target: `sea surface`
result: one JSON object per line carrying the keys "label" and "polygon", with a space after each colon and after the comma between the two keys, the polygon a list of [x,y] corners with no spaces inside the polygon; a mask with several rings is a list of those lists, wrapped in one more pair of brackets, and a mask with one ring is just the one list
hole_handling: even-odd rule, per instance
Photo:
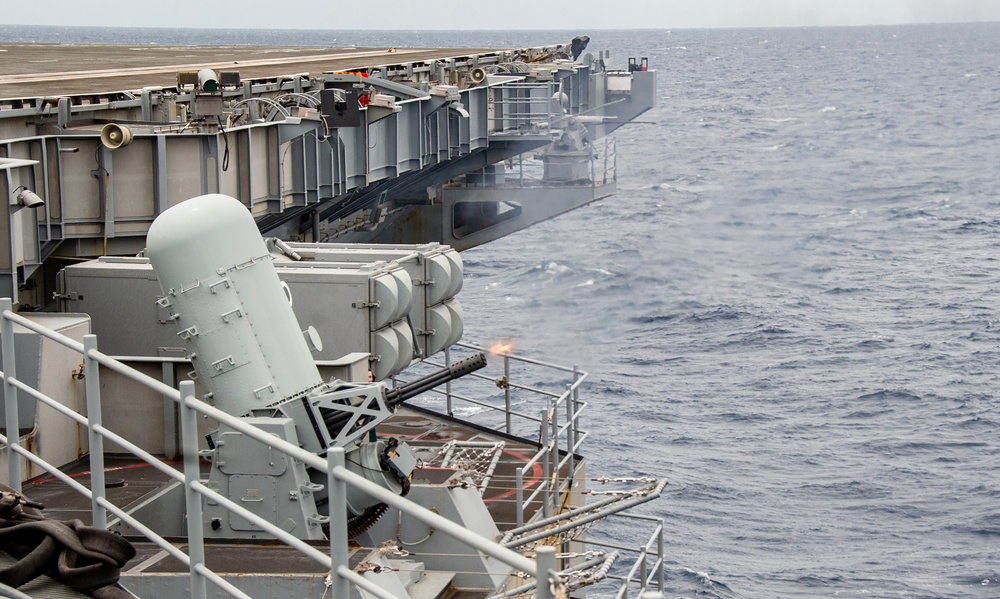
{"label": "sea surface", "polygon": [[468,340],[513,340],[526,355],[579,366],[592,374],[587,391],[590,471],[611,476],[658,475],[671,479],[664,497],[640,511],[666,518],[668,597],[993,597],[1000,597],[1000,70],[1000,24],[849,28],[510,32],[131,30],[0,27],[0,39],[48,41],[494,47],[563,42],[587,33],[591,51],[610,49],[612,63],[624,67],[628,56],[646,56],[658,73],[659,105],[618,132],[618,195],[467,253],[463,302]]}

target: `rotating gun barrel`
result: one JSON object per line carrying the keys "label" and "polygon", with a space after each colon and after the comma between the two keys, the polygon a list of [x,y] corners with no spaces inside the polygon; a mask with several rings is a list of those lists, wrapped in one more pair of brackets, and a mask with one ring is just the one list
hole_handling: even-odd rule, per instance
{"label": "rotating gun barrel", "polygon": [[386,401],[389,406],[396,406],[433,388],[481,369],[487,365],[486,357],[482,352],[414,381],[386,392]]}

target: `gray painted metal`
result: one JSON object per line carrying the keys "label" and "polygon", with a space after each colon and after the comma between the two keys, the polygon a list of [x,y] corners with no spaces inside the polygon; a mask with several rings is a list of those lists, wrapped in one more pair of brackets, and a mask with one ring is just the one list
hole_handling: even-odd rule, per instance
{"label": "gray painted metal", "polygon": [[[253,409],[295,396],[319,385],[322,381],[301,335],[302,330],[290,305],[290,299],[275,272],[268,251],[245,208],[235,199],[217,193],[191,199],[164,212],[150,228],[148,254],[158,278],[163,296],[158,302],[159,307],[169,309],[169,317],[188,351],[198,377],[212,395],[217,406],[231,414],[243,415]],[[267,339],[267,349],[261,345],[261,339]]]}
{"label": "gray painted metal", "polygon": [[[53,256],[85,257],[134,254],[142,249],[147,228],[158,214],[187,198],[212,192],[236,196],[253,214],[262,229],[289,239],[301,238],[310,211],[319,210],[326,221],[356,215],[361,224],[351,234],[372,239],[401,222],[398,217],[384,221],[380,209],[432,219],[441,216],[429,198],[413,203],[413,195],[469,172],[550,143],[564,111],[632,119],[655,102],[653,72],[633,73],[629,97],[605,95],[603,61],[554,61],[511,70],[512,60],[558,55],[558,47],[505,52],[484,52],[420,62],[405,62],[364,70],[373,76],[322,73],[289,78],[258,76],[209,98],[196,90],[167,87],[63,97],[55,103],[40,99],[0,101],[0,154],[22,163],[8,166],[0,184],[6,194],[22,184],[46,199],[46,207],[23,211],[0,225],[9,242],[0,247],[0,290],[22,303],[41,305],[49,300],[51,289],[17,289]],[[360,126],[329,127],[321,118],[321,91],[357,85],[372,93]],[[132,142],[112,148],[102,145],[101,131],[107,121],[130,130]],[[207,100],[222,102],[227,112],[221,121],[214,116],[199,120],[197,106]],[[492,71],[480,84],[471,83],[467,73],[475,67]],[[462,244],[495,238],[510,227],[488,231]],[[593,137],[610,131],[619,124],[593,126]],[[550,100],[556,92],[567,99],[564,107]],[[412,229],[406,241],[444,241],[413,236]]]}
{"label": "gray painted metal", "polygon": [[[15,331],[12,352],[17,356],[17,371],[19,375],[18,379],[34,388],[39,385],[41,375],[40,368],[42,345],[43,339],[24,330]],[[31,433],[37,424],[37,403],[32,398],[21,395],[17,400],[18,425],[19,436]],[[0,405],[6,405],[5,389],[0,388]],[[3,430],[8,430],[5,414],[0,424]],[[0,349],[0,361],[5,352]],[[13,389],[15,396],[17,391]]]}
{"label": "gray painted metal", "polygon": [[[273,523],[301,538],[321,540],[326,538],[319,524],[327,520],[320,517],[314,493],[323,487],[311,482],[304,465],[237,431],[223,425],[215,439],[216,449],[208,486],[243,506],[264,521]],[[231,513],[217,503],[209,500],[204,507],[203,518],[209,525],[205,535],[209,538],[270,538],[259,525],[237,514]],[[295,423],[289,418],[246,418],[244,421],[290,443],[298,444]]]}
{"label": "gray painted metal", "polygon": [[[21,326],[8,322],[12,336],[4,339],[5,348],[9,338],[17,362],[3,362],[4,372],[19,372],[18,380],[52,397],[57,397],[63,406],[86,413],[83,404],[84,393],[79,355],[55,342],[32,333]],[[36,401],[23,391],[17,391],[17,409],[12,411],[5,401],[0,432],[19,437],[21,445],[36,453],[49,462],[61,465],[74,460],[89,449],[87,437],[78,424],[62,417],[53,410],[38,410]],[[90,318],[82,314],[51,314],[35,313],[29,315],[32,320],[82,343],[84,335],[90,332]],[[12,475],[7,467],[0,470],[0,481],[13,486],[13,479],[25,480],[43,473],[39,467],[11,454],[6,446],[0,448],[0,460],[16,471]],[[16,412],[19,426],[12,430],[5,426],[12,412]],[[5,380],[2,391],[5,397],[9,386]]]}
{"label": "gray painted metal", "polygon": [[[456,586],[468,588],[498,588],[511,572],[507,566],[494,559],[457,545],[454,541],[431,526],[405,515],[401,516],[399,510],[391,509],[369,531],[357,539],[366,546],[377,546],[384,539],[392,539],[402,549],[419,556],[429,570],[455,572],[454,582]],[[471,532],[490,539],[499,537],[498,528],[489,514],[475,485],[458,474],[445,481],[414,480],[408,498],[422,505],[433,506],[436,511],[447,519],[464,527]],[[426,471],[417,471],[417,476],[423,475]]]}
{"label": "gray painted metal", "polygon": [[[477,547],[485,553],[501,559],[519,569],[530,571],[534,569],[534,565],[529,561],[498,550],[480,537],[469,536],[459,525],[424,510],[413,508],[407,500],[389,494],[384,490],[343,470],[342,461],[340,467],[334,462],[329,474],[331,481],[338,481],[336,485],[328,481],[329,488],[337,488],[338,484],[345,483],[359,487],[376,497],[399,509],[404,509],[408,515],[423,524],[425,531],[429,525],[436,530],[434,537],[443,534],[456,535]],[[197,434],[196,427],[189,415],[195,414],[191,407],[197,407],[198,411],[214,418],[242,433],[261,442],[274,446],[276,451],[286,452],[294,458],[315,468],[323,468],[327,463],[308,452],[304,452],[293,444],[283,442],[272,435],[253,427],[247,427],[246,424],[206,405],[189,396],[193,391],[193,387],[188,385],[184,392],[186,399],[184,408],[188,413],[182,420],[186,423],[187,456],[192,456],[191,444]],[[125,376],[133,376],[150,385],[155,393],[170,395],[173,400],[177,399],[178,393],[153,380],[145,378],[101,354],[94,352],[94,358],[100,362],[103,368],[112,369],[115,373]],[[167,587],[147,593],[162,597],[167,597],[178,589],[183,589],[183,578],[159,577],[155,575],[143,576],[144,579],[155,580]],[[283,595],[287,582],[291,585],[297,584],[302,577],[293,575],[272,575],[267,577],[269,583],[273,585],[269,594]],[[82,348],[82,344],[71,342],[54,333],[49,333],[31,324],[31,329],[41,331],[49,338],[61,344],[65,343],[78,352]],[[359,584],[366,579],[351,570],[345,565],[336,566],[336,572],[341,576],[351,578],[352,582]],[[241,579],[247,577],[243,575],[227,576],[219,579],[217,574],[204,570],[204,576],[220,582],[227,580],[238,586],[242,587]],[[5,311],[4,320],[16,320],[20,325],[28,326],[31,322]],[[197,494],[204,495],[209,492],[202,484],[192,482],[189,489]],[[188,476],[198,477],[196,461],[192,460]],[[388,596],[385,591],[373,586],[368,590],[378,596]],[[336,563],[342,564],[346,563],[346,557],[337,557]],[[159,464],[176,477],[178,474],[168,467]],[[303,550],[315,553],[315,549],[304,545]],[[420,538],[407,536],[403,539],[411,542]],[[468,491],[478,496],[474,488],[470,487]],[[172,551],[178,551],[170,544],[166,546]],[[195,564],[200,563],[200,558],[192,560]],[[244,591],[235,596],[247,596]],[[115,507],[114,511],[121,517],[121,513]],[[658,559],[659,564],[658,569],[662,566],[662,559]],[[187,557],[180,553],[178,559],[185,558]],[[146,459],[156,460],[151,456],[146,456]],[[661,547],[658,555],[663,556]],[[76,482],[67,477],[66,481]],[[647,553],[651,544],[647,543]],[[264,577],[259,577],[258,582],[262,581]],[[415,528],[409,532],[418,532]],[[192,518],[187,518],[189,525]],[[110,431],[102,433],[111,435]],[[330,452],[335,456],[337,451]],[[87,491],[82,486],[81,491]],[[282,589],[278,592],[272,589]],[[373,584],[369,580],[366,584]],[[115,443],[121,443],[120,439]],[[220,497],[217,501],[223,501]],[[314,576],[318,580],[320,576]],[[341,578],[335,575],[335,579]]]}
{"label": "gray painted metal", "polygon": [[[336,468],[320,458],[274,436],[195,399],[192,395],[194,388],[190,382],[181,383],[181,393],[166,389],[160,382],[145,379],[137,373],[130,373],[159,392],[166,392],[183,403],[182,423],[185,451],[185,489],[190,559],[184,556],[191,565],[191,593],[193,597],[205,597],[205,579],[235,590],[219,576],[204,566],[201,503],[198,497],[202,495],[223,504],[244,517],[255,518],[253,514],[197,481],[199,474],[197,454],[197,424],[195,414],[200,413],[213,417],[222,424],[240,432],[318,470],[327,469],[329,477],[361,489],[376,499],[402,510],[421,521],[514,567],[530,572],[535,570],[534,563],[479,536],[471,534],[460,526],[410,502],[340,467]],[[259,525],[272,534],[324,563],[329,563],[321,553],[287,535],[279,528],[259,519]],[[87,354],[105,367],[129,376],[127,367],[97,352],[92,351]],[[342,562],[334,566],[336,575],[347,577],[356,584],[369,585]],[[31,329],[79,351],[83,347],[32,324]],[[30,322],[4,310],[4,321],[16,321],[27,327]],[[114,507],[115,513],[122,517],[123,512]],[[8,329],[4,337],[8,339],[12,336]],[[102,436],[111,432],[101,431]]]}
{"label": "gray painted metal", "polygon": [[[405,369],[415,358],[429,356],[460,340],[464,328],[461,306],[454,298],[462,286],[461,258],[453,249],[435,243],[416,246],[365,246],[352,250],[340,244],[289,244],[305,260],[291,261],[281,257],[274,263],[279,279],[288,285],[294,312],[301,327],[315,326],[324,345],[313,354],[314,360],[332,361],[354,352],[370,353],[372,360],[370,367],[376,380],[383,380]],[[60,292],[60,309],[88,313],[107,353],[114,355],[164,358],[183,357],[190,353],[178,337],[168,307],[156,303],[162,294],[147,258],[105,258],[66,267]],[[394,284],[399,291],[396,297],[389,295]],[[414,351],[419,343],[419,355]]]}
{"label": "gray painted metal", "polygon": [[463,285],[463,265],[459,253],[452,248],[435,243],[414,245],[386,245],[290,243],[286,246],[297,258],[279,256],[276,264],[280,275],[284,268],[293,268],[298,265],[314,268],[339,268],[343,265],[354,264],[358,266],[373,262],[388,261],[405,269],[414,285],[413,304],[408,317],[416,337],[421,357],[431,356],[460,340],[464,328],[462,310],[455,297]]}

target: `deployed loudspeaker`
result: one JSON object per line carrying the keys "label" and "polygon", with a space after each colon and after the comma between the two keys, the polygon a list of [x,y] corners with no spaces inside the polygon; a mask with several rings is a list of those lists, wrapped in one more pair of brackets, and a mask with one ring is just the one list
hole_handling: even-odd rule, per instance
{"label": "deployed loudspeaker", "polygon": [[479,84],[486,80],[487,74],[483,68],[479,67],[475,67],[469,71],[469,78],[471,82],[475,84]]}
{"label": "deployed loudspeaker", "polygon": [[102,144],[107,148],[111,150],[115,150],[129,144],[132,140],[132,134],[130,129],[126,126],[113,123],[109,123],[102,128],[100,136]]}

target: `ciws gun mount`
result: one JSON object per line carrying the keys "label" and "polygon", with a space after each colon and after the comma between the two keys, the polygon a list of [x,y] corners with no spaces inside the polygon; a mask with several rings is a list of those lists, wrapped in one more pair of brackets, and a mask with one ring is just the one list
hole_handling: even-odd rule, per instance
{"label": "ciws gun mount", "polygon": [[[382,383],[323,382],[310,352],[322,350],[322,341],[313,326],[302,330],[293,311],[291,291],[278,277],[268,250],[249,212],[238,200],[214,193],[183,202],[160,214],[149,230],[146,251],[163,292],[159,307],[168,310],[193,365],[198,390],[219,409],[320,456],[331,447],[345,448],[347,468],[396,494],[407,495],[417,459],[406,443],[377,437],[375,430],[401,403],[439,385],[487,365],[482,353],[391,391]],[[212,462],[209,485],[262,518],[304,539],[323,539],[328,512],[325,473],[317,472],[222,424],[208,435],[208,456]],[[260,538],[265,534],[257,525],[208,501],[204,507],[206,534],[220,538]],[[387,508],[361,491],[349,490],[346,507],[353,516],[352,529],[359,533],[367,529]],[[463,498],[461,510],[479,513],[480,507],[467,507]]]}

